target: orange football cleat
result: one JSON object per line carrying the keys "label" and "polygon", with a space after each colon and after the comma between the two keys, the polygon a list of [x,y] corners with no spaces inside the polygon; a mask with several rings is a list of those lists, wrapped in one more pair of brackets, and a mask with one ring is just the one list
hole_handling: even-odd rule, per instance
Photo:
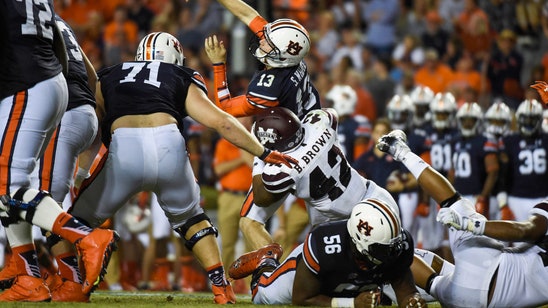
{"label": "orange football cleat", "polygon": [[212,289],[214,296],[214,302],[217,304],[235,304],[236,300],[236,298],[232,288],[230,284],[227,281],[227,284],[223,286],[218,286],[212,285]]}
{"label": "orange football cleat", "polygon": [[9,260],[6,260],[6,265],[0,272],[0,289],[6,289],[10,287],[13,283],[14,280],[18,273],[17,272],[17,265],[13,257],[10,257]]}
{"label": "orange football cleat", "polygon": [[231,265],[228,271],[229,277],[233,279],[240,279],[246,277],[254,272],[257,267],[261,262],[263,260],[267,258],[275,259],[278,262],[283,253],[282,247],[278,243],[273,243],[254,251],[245,254],[241,256],[235,261]]}
{"label": "orange football cleat", "polygon": [[96,289],[106,273],[106,269],[112,254],[117,248],[116,243],[119,239],[119,235],[114,230],[100,229],[94,229],[92,232],[82,239],[76,242],[76,247],[84,265],[85,273],[85,277],[82,288],[84,294],[88,295]]}
{"label": "orange football cleat", "polygon": [[44,281],[41,277],[35,277],[27,275],[18,275],[15,279],[11,287],[7,290],[0,294],[0,302],[17,302],[21,301],[32,302],[38,302],[51,301],[51,295],[49,290]]}
{"label": "orange football cleat", "polygon": [[84,302],[86,303],[90,301],[89,296],[84,293],[82,289],[82,284],[67,280],[63,280],[55,289],[51,288],[51,294],[53,302]]}

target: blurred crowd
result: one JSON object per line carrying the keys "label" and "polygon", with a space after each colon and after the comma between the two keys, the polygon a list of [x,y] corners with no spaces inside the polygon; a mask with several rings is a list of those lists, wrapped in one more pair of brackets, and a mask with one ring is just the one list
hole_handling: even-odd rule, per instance
{"label": "blurred crowd", "polygon": [[[496,101],[504,101],[514,112],[524,99],[538,99],[536,91],[528,87],[537,80],[548,80],[548,1],[538,0],[284,0],[265,1],[254,0],[248,2],[269,20],[285,17],[296,19],[308,29],[312,42],[311,52],[305,59],[312,81],[320,93],[323,106],[329,106],[328,94],[336,86],[349,86],[355,91],[357,98],[352,115],[364,116],[370,124],[388,116],[387,105],[397,95],[411,94],[418,85],[430,88],[435,93],[452,93],[459,107],[466,102],[476,102],[485,111]],[[234,95],[244,94],[253,73],[259,64],[248,52],[247,46],[252,33],[214,0],[55,0],[55,9],[73,28],[81,46],[96,70],[134,58],[137,44],[143,36],[152,31],[164,31],[175,35],[183,46],[187,66],[196,69],[208,80],[211,89],[213,75],[212,66],[203,49],[205,37],[216,34],[228,49],[229,87]],[[218,136],[190,122],[188,144],[197,177],[203,188],[206,208],[216,209],[216,192],[223,192],[219,179],[224,174],[214,169]],[[137,287],[142,277],[129,277],[139,266],[138,254],[127,254],[121,258],[123,288]],[[166,276],[170,270],[177,276],[169,280],[176,281],[181,271],[159,261],[154,266],[163,278],[155,278],[145,269],[147,280],[157,280],[156,289],[169,289]],[[297,204],[296,209],[289,204],[286,209],[302,231],[306,222],[304,207]],[[204,290],[205,279],[196,278],[197,282],[186,281],[183,290]],[[150,252],[147,263],[152,259],[165,260],[170,253],[165,248],[160,253]],[[287,231],[292,237],[286,240],[290,245],[297,240],[294,231]],[[235,255],[232,251],[222,259],[225,265]],[[282,216],[275,221],[284,227],[289,223]],[[132,203],[150,204],[150,198]],[[129,245],[125,251],[134,251],[138,248]],[[245,283],[238,291],[246,290]],[[209,90],[213,102],[214,91]],[[297,219],[297,215],[304,215],[303,219]],[[355,151],[354,160],[360,156]]]}

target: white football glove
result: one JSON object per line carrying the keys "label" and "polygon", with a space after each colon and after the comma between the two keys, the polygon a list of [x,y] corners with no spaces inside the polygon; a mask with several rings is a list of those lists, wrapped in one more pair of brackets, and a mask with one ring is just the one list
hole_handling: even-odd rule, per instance
{"label": "white football glove", "polygon": [[411,150],[407,144],[407,138],[405,133],[401,130],[393,130],[388,134],[383,136],[378,140],[377,144],[377,148],[381,151],[389,154],[393,156],[396,161],[402,161],[404,157]]}
{"label": "white football glove", "polygon": [[454,228],[458,230],[462,230],[471,232],[477,235],[482,235],[484,232],[486,219],[476,219],[466,216],[462,215],[453,209],[449,207],[450,208],[441,208],[437,215],[437,221],[443,224]]}

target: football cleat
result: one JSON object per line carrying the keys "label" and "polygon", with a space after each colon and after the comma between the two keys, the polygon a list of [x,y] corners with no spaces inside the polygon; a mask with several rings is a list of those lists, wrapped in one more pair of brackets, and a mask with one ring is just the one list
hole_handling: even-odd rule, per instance
{"label": "football cleat", "polygon": [[106,269],[112,254],[117,248],[116,243],[119,239],[119,235],[115,231],[106,229],[95,229],[82,239],[76,242],[76,247],[84,265],[85,273],[85,277],[82,288],[84,294],[88,295],[96,289],[106,273]]}
{"label": "football cleat", "polygon": [[84,294],[82,290],[82,284],[68,280],[64,280],[58,275],[54,275],[46,277],[46,282],[50,290],[53,302],[89,302],[89,295]]}
{"label": "football cleat", "polygon": [[378,140],[377,144],[377,148],[381,151],[389,154],[393,156],[396,161],[402,161],[404,157],[411,150],[407,144],[407,139],[406,135],[403,131],[399,130],[393,130],[388,134],[383,136]]}
{"label": "football cleat", "polygon": [[241,256],[235,261],[231,265],[228,271],[229,277],[233,279],[240,279],[248,276],[253,273],[263,260],[268,258],[273,259],[278,263],[280,258],[283,253],[282,247],[278,243],[273,243],[254,251],[245,254]]}
{"label": "football cleat", "polygon": [[231,285],[228,282],[226,285],[222,286],[218,286],[212,285],[212,289],[214,296],[214,302],[217,304],[235,304],[236,302],[236,298]]}
{"label": "football cleat", "polygon": [[0,302],[18,302],[22,301],[29,302],[42,302],[51,301],[51,294],[43,279],[40,277],[35,277],[27,275],[20,275],[15,278],[13,283],[11,287],[7,290],[0,294]]}
{"label": "football cleat", "polygon": [[17,275],[17,266],[13,256],[7,261],[7,265],[0,271],[0,289],[4,290],[12,286],[14,280]]}

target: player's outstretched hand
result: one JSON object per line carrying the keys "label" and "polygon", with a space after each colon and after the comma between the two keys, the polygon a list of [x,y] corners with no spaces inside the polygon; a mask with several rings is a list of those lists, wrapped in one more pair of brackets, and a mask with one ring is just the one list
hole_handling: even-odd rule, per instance
{"label": "player's outstretched hand", "polygon": [[547,83],[544,81],[535,81],[535,84],[531,85],[530,87],[535,89],[538,93],[541,98],[541,99],[544,104],[548,104],[548,83]]}
{"label": "player's outstretched hand", "polygon": [[407,302],[405,306],[407,308],[422,308],[427,307],[427,304],[425,300],[417,293],[413,294],[415,295],[410,296],[407,298]]}
{"label": "player's outstretched hand", "polygon": [[401,130],[393,130],[388,134],[381,137],[377,142],[377,148],[381,151],[389,154],[393,156],[396,161],[402,161],[404,157],[410,150],[409,146],[407,144],[407,138],[405,133]]}
{"label": "player's outstretched hand", "polygon": [[372,290],[361,292],[354,300],[354,307],[359,308],[372,307],[376,307],[380,304],[381,294],[380,289],[375,289],[377,290]]}
{"label": "player's outstretched hand", "polygon": [[441,208],[438,213],[436,219],[443,224],[454,228],[458,230],[462,230],[469,231],[475,234],[479,235],[483,234],[485,227],[485,219],[477,219],[465,216],[462,215],[450,207],[448,208]]}
{"label": "player's outstretched hand", "polygon": [[211,35],[213,36],[206,37],[204,45],[206,53],[212,64],[226,63],[227,53],[226,49],[224,45],[223,41],[219,41],[216,35]]}
{"label": "player's outstretched hand", "polygon": [[290,168],[292,168],[291,164],[297,165],[298,161],[292,157],[290,156],[277,151],[272,151],[268,149],[265,149],[265,151],[259,158],[265,162],[267,163],[276,164],[283,164],[289,167]]}

